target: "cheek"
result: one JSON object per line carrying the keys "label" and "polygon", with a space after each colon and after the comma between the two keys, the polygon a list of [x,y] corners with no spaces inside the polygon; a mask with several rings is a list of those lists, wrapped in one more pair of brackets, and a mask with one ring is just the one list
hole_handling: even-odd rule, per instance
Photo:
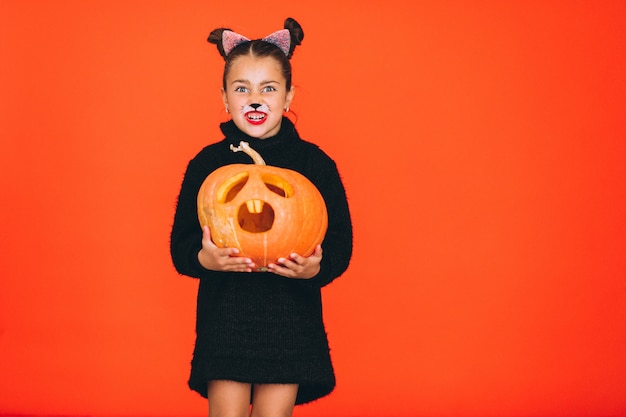
{"label": "cheek", "polygon": [[238,104],[238,100],[236,96],[231,95],[227,95],[226,98],[228,102],[232,105],[236,105]]}
{"label": "cheek", "polygon": [[272,109],[273,110],[278,111],[282,111],[282,110],[289,102],[288,97],[282,96],[281,97],[277,97],[269,103],[268,103]]}

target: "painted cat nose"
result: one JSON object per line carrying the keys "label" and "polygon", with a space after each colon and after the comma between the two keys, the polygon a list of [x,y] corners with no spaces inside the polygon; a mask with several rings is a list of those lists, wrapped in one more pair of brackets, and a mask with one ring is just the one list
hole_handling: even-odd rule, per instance
{"label": "painted cat nose", "polygon": [[256,110],[257,108],[261,107],[261,104],[255,103],[251,104],[250,103],[250,107],[251,107]]}

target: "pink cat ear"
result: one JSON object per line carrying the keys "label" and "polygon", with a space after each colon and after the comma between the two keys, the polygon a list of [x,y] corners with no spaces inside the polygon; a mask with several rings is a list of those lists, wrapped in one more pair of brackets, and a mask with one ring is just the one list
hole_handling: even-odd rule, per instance
{"label": "pink cat ear", "polygon": [[288,29],[283,29],[275,32],[263,38],[262,40],[273,44],[280,48],[286,56],[289,56],[290,45],[291,39],[290,33]]}
{"label": "pink cat ear", "polygon": [[233,49],[240,44],[247,41],[250,41],[250,39],[244,36],[232,31],[228,30],[224,30],[222,34],[222,44],[225,56],[228,56]]}

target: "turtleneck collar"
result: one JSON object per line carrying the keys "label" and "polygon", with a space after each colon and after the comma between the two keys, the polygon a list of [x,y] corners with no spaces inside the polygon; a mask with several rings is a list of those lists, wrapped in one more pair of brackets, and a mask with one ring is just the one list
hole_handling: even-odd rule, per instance
{"label": "turtleneck collar", "polygon": [[225,122],[220,125],[220,129],[225,136],[227,142],[237,145],[241,141],[245,141],[249,143],[253,149],[260,150],[265,150],[283,146],[289,143],[299,139],[299,137],[294,125],[288,118],[283,116],[280,130],[275,136],[264,139],[260,139],[252,137],[239,130],[232,120]]}

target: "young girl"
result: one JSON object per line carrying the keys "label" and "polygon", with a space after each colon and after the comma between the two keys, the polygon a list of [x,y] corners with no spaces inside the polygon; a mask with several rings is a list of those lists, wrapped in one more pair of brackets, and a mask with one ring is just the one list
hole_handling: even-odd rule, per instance
{"label": "young girl", "polygon": [[[322,315],[321,289],[347,270],[352,251],[352,226],[344,188],[333,160],[315,145],[300,138],[293,124],[282,112],[288,112],[294,96],[290,60],[295,46],[300,44],[304,35],[301,27],[294,19],[285,20],[285,28],[262,39],[250,40],[228,29],[216,29],[210,34],[209,42],[214,44],[225,61],[222,93],[223,105],[233,119],[220,125],[224,139],[206,147],[189,162],[179,195],[171,236],[171,255],[178,273],[199,278],[197,305],[196,338],[189,382],[190,388],[209,400],[209,416],[247,416],[251,411],[252,416],[291,416],[294,405],[310,402],[328,394],[334,389],[335,381]],[[252,272],[255,266],[249,258],[238,256],[236,248],[219,248],[212,242],[209,228],[201,229],[197,216],[196,200],[199,188],[209,173],[222,165],[252,162],[246,154],[231,152],[230,145],[237,145],[243,140],[262,155],[268,165],[292,169],[306,176],[320,191],[327,205],[328,231],[322,243],[308,258],[296,253],[287,253],[268,266],[268,272]]]}

